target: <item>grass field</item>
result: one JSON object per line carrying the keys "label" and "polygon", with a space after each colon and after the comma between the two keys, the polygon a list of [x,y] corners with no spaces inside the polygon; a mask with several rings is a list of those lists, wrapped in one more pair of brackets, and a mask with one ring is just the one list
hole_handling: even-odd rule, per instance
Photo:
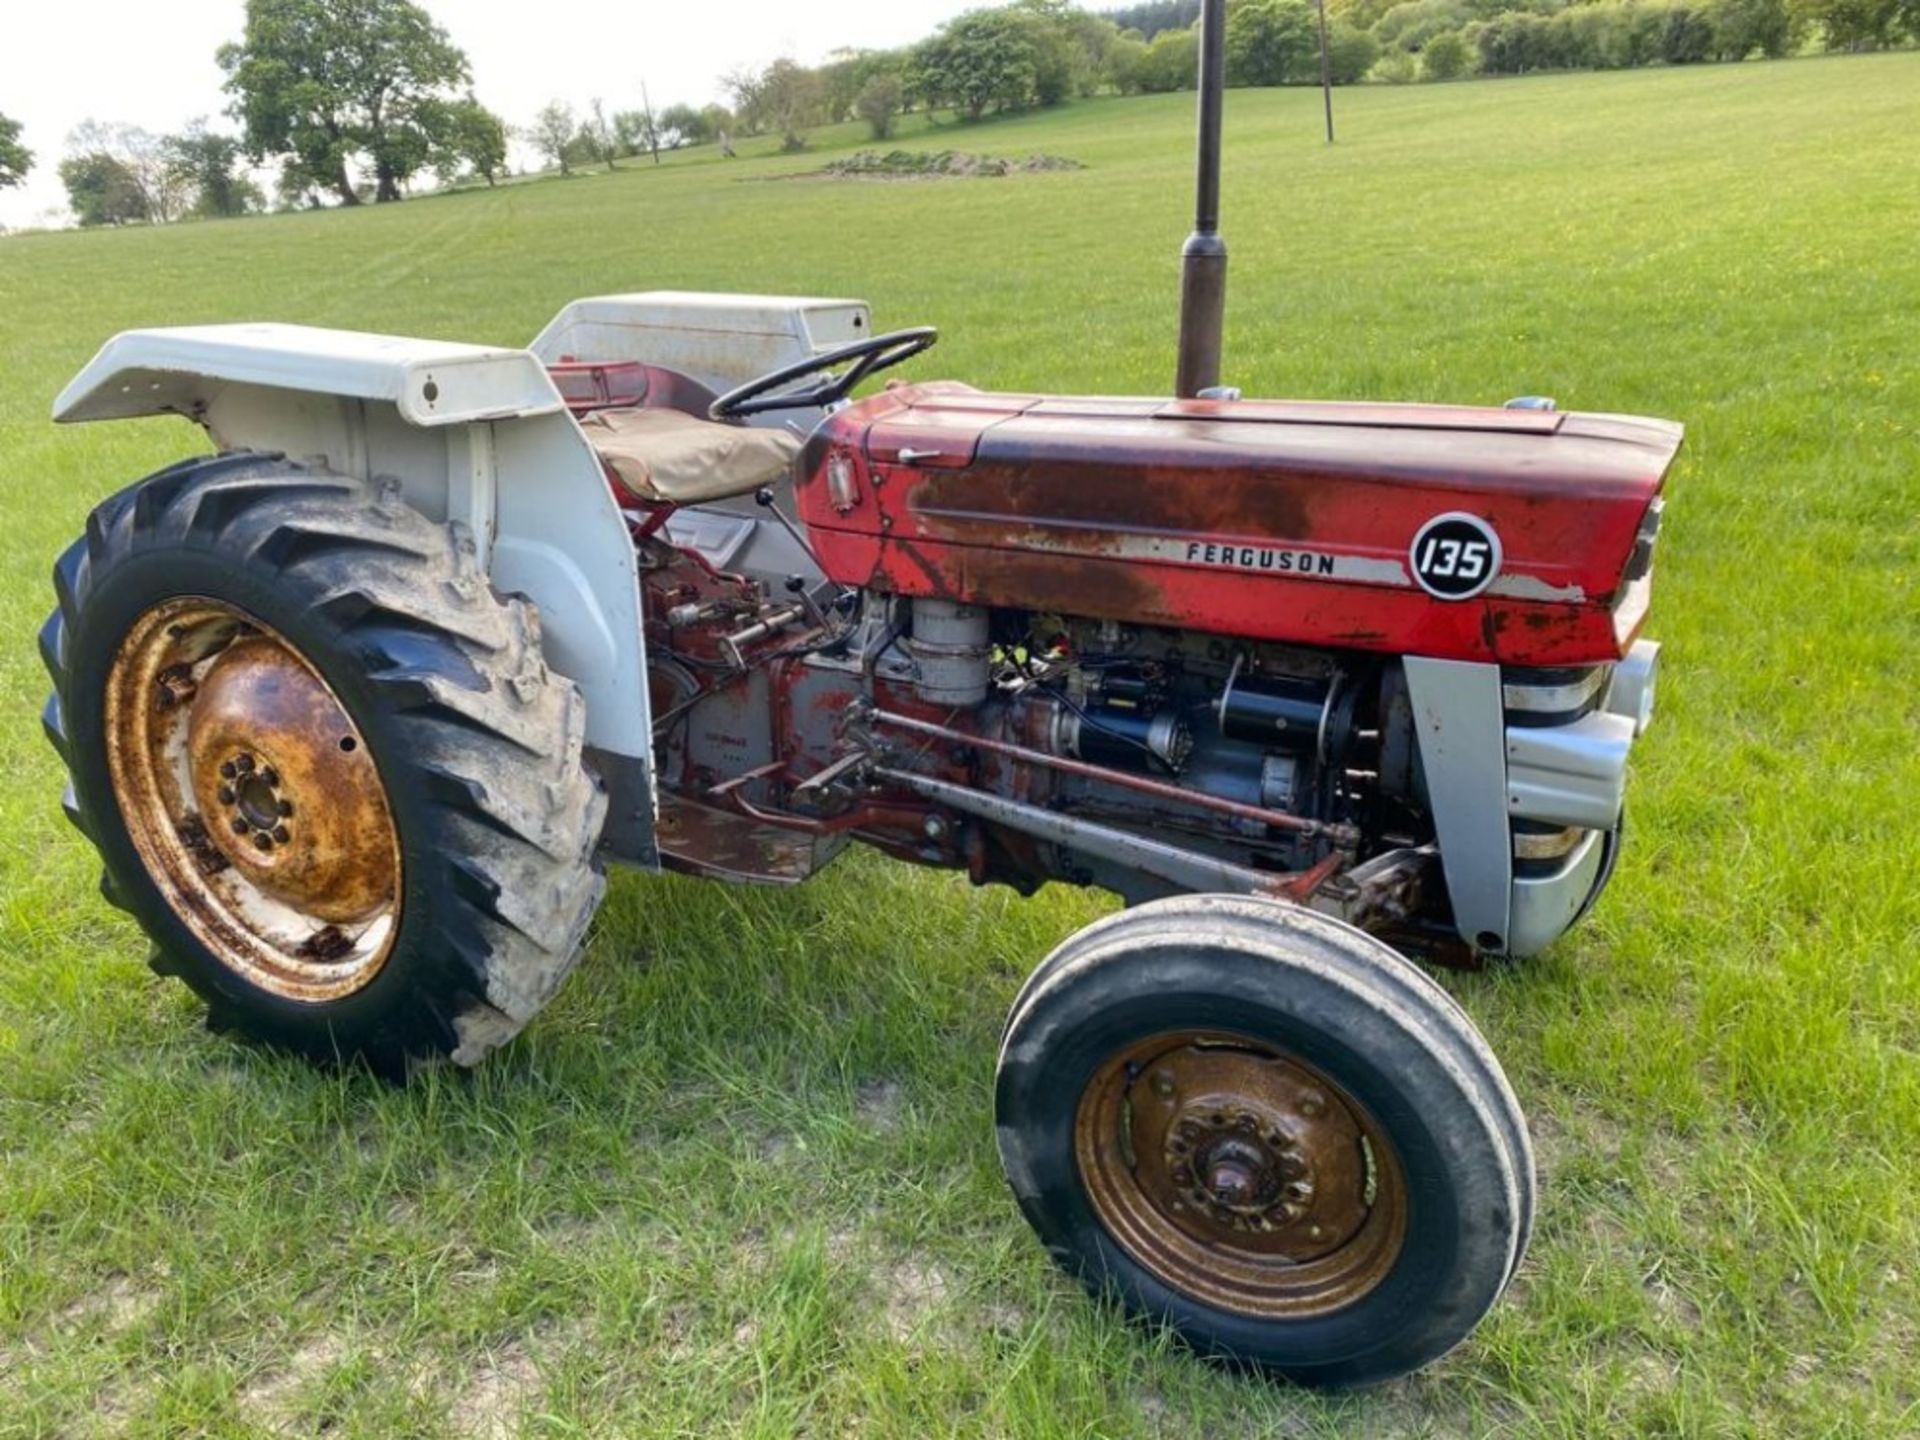
{"label": "grass field", "polygon": [[121,327],[259,317],[517,343],[573,295],[654,286],[865,295],[883,324],[938,323],[945,342],[920,368],[1003,387],[1164,392],[1170,380],[1176,252],[1187,225],[1189,97],[1110,101],[900,143],[1079,158],[1077,174],[916,184],[748,183],[818,159],[700,160],[341,214],[0,241],[0,906],[0,1434],[685,1435],[1910,1435],[1920,1431],[1920,54],[1341,93],[1342,144],[1316,144],[1317,94],[1235,93],[1229,107],[1230,377],[1253,394],[1478,400],[1554,393],[1563,405],[1673,415],[1691,427],[1662,548],[1653,631],[1668,644],[1661,719],[1639,752],[1623,872],[1592,921],[1538,963],[1448,982],[1492,1039],[1533,1119],[1542,1167],[1542,1222],[1514,1291],[1467,1346],[1416,1379],[1337,1401],[1218,1373],[1083,1301],[1032,1242],[999,1179],[989,1117],[997,1028],[1025,969],[1108,902],[1057,889],[1032,902],[856,857],[801,892],[773,895],[621,875],[574,983],[516,1046],[481,1073],[398,1092],[359,1076],[325,1076],[205,1032],[186,993],[149,975],[138,933],[94,897],[95,860],[59,817],[57,763],[37,732],[45,680],[34,652],[52,559],[100,497],[195,445],[179,421],[55,431],[44,418],[56,388]]}

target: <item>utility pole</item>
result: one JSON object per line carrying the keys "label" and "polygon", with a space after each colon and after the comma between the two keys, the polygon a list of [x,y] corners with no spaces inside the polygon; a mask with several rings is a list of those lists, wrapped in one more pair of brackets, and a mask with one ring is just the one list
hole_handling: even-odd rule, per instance
{"label": "utility pole", "polygon": [[1318,6],[1319,41],[1321,74],[1325,114],[1326,142],[1330,145],[1334,143],[1335,135],[1332,100],[1328,24],[1326,10],[1326,0],[1317,0]]}

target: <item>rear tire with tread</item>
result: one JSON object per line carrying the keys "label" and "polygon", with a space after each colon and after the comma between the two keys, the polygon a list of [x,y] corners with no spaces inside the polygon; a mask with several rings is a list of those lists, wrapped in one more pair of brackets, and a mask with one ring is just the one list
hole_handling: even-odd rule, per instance
{"label": "rear tire with tread", "polygon": [[[102,854],[104,898],[133,914],[154,942],[153,968],[182,979],[207,1001],[211,1029],[234,1029],[317,1059],[357,1058],[396,1078],[441,1059],[472,1066],[513,1037],[551,997],[572,967],[605,885],[595,858],[607,797],[584,762],[585,708],[578,686],[546,667],[534,606],[490,589],[464,525],[432,523],[397,492],[267,455],[237,453],[176,464],[104,501],[54,569],[58,605],[41,633],[41,651],[54,683],[43,726],[69,768],[66,813]],[[388,959],[363,990],[327,1002],[296,1001],[250,982],[185,925],[139,857],[120,809],[106,752],[105,686],[122,639],[143,613],[177,596],[207,596],[255,617],[284,637],[330,687],[365,738],[385,790],[401,849],[400,914]]]}

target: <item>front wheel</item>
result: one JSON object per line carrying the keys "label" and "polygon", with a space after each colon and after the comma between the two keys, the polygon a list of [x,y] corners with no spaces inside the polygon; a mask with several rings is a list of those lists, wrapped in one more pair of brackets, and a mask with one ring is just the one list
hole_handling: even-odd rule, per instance
{"label": "front wheel", "polygon": [[1198,895],[1144,905],[1082,930],[1049,956],[1018,999],[1001,1048],[996,1103],[1000,1153],[1020,1206],[1056,1260],[1136,1315],[1167,1323],[1203,1352],[1317,1385],[1345,1388],[1380,1382],[1430,1363],[1466,1337],[1503,1291],[1525,1249],[1535,1182],[1523,1117],[1497,1063],[1466,1017],[1438,987],[1373,938],[1279,901]]}

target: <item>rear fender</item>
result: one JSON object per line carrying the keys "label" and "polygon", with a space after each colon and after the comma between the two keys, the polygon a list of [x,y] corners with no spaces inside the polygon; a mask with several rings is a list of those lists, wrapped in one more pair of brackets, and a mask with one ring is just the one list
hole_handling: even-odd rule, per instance
{"label": "rear fender", "polygon": [[539,607],[546,659],[579,685],[587,701],[588,744],[613,795],[604,847],[619,860],[656,865],[651,733],[637,564],[629,534],[599,463],[537,357],[527,351],[280,325],[221,325],[127,332],[111,340],[59,396],[53,418],[64,423],[165,414],[183,415],[201,426],[218,449],[274,451],[373,483],[397,485],[403,498],[432,519],[464,525],[496,590],[527,595]]}

